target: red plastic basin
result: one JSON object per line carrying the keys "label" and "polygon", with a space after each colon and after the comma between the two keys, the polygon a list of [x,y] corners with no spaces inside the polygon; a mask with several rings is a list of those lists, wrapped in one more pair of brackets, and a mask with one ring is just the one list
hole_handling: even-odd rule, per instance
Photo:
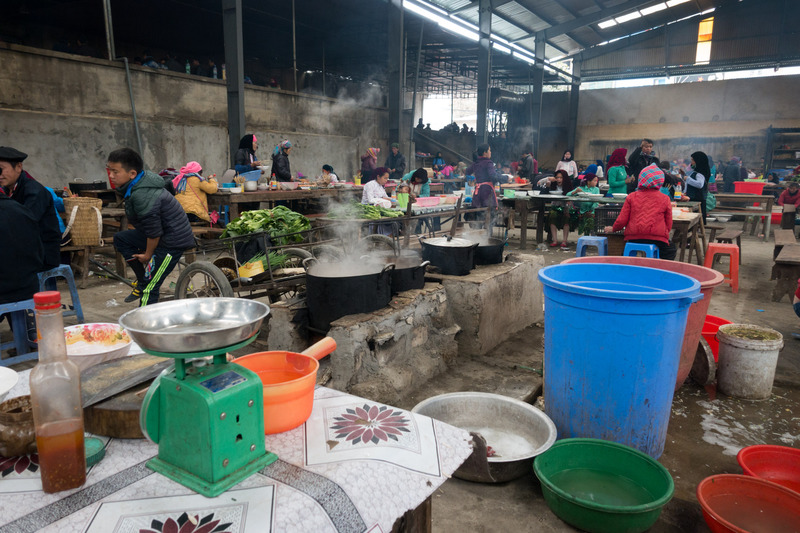
{"label": "red plastic basin", "polygon": [[737,460],[746,475],[764,479],[788,488],[800,494],[800,450],[791,447],[772,445],[753,445],[741,449],[737,456]]}
{"label": "red plastic basin", "polygon": [[723,282],[724,277],[720,272],[706,267],[675,261],[638,257],[610,256],[591,256],[566,260],[561,263],[605,263],[622,264],[660,269],[685,275],[697,280],[701,286],[701,292],[704,297],[690,306],[682,344],[675,389],[678,390],[690,373],[701,337],[704,332],[704,323],[714,288]]}
{"label": "red plastic basin", "polygon": [[765,183],[763,182],[753,182],[735,181],[734,183],[735,193],[757,194],[760,195],[762,194]]}
{"label": "red plastic basin", "polygon": [[772,532],[788,532],[797,531],[800,523],[800,495],[780,485],[754,477],[730,474],[720,474],[706,478],[698,484],[696,494],[703,511],[704,519],[713,533],[746,533],[755,531]]}
{"label": "red plastic basin", "polygon": [[703,338],[707,341],[712,351],[715,362],[718,362],[719,344],[716,338],[716,334],[720,326],[727,324],[731,324],[732,322],[716,316],[710,315],[706,315],[701,334]]}

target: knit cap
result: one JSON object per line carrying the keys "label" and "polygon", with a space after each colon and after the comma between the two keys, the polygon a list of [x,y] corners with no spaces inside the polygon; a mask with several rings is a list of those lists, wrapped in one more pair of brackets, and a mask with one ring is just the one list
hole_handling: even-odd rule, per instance
{"label": "knit cap", "polygon": [[664,184],[664,173],[655,163],[643,168],[639,175],[638,187],[641,189],[658,189]]}

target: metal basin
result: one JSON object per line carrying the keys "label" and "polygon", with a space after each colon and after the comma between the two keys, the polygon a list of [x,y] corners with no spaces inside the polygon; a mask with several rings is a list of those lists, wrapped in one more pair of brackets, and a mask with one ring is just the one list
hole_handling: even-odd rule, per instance
{"label": "metal basin", "polygon": [[129,311],[120,317],[119,322],[143,349],[171,353],[202,352],[233,345],[248,339],[258,331],[264,318],[269,314],[269,307],[261,302],[238,298],[200,298],[178,300],[154,304]]}
{"label": "metal basin", "polygon": [[[505,482],[531,473],[533,458],[549,449],[556,440],[556,427],[546,414],[527,403],[497,394],[474,392],[457,392],[432,397],[417,404],[412,411],[469,431],[473,437],[473,453],[453,475],[459,478],[475,482],[494,483]],[[496,455],[488,458],[486,446],[490,446]]]}

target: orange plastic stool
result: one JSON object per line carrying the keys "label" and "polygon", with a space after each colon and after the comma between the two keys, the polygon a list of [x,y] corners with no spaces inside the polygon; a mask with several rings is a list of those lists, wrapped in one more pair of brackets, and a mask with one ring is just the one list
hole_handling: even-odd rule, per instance
{"label": "orange plastic stool", "polygon": [[739,268],[739,249],[736,244],[716,243],[709,243],[706,253],[704,266],[708,268],[713,268],[715,255],[726,255],[730,256],[729,274],[723,273],[724,277],[724,282],[730,285],[733,293],[738,293],[738,286],[739,282],[738,278]]}

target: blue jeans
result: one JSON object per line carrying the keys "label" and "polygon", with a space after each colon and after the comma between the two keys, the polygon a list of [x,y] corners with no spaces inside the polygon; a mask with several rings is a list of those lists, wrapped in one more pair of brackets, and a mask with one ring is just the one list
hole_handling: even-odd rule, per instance
{"label": "blue jeans", "polygon": [[133,255],[142,253],[146,250],[147,238],[143,232],[135,229],[118,232],[114,237],[114,244],[116,248],[123,256],[137,277],[137,287],[141,292],[140,307],[159,302],[160,287],[170,272],[174,269],[183,253],[183,249],[175,249],[164,247],[160,245],[155,249],[153,256],[153,265],[151,271],[147,274],[145,266],[138,260],[133,258]]}
{"label": "blue jeans", "polygon": [[800,302],[796,302],[798,303],[794,303],[793,306],[794,311],[799,318],[800,316]]}

